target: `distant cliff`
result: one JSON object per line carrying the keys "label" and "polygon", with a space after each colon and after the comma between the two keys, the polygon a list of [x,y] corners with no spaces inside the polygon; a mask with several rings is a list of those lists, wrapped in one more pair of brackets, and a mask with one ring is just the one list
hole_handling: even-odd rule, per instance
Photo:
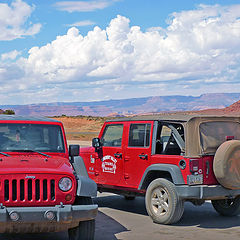
{"label": "distant cliff", "polygon": [[151,97],[116,100],[112,100],[93,102],[66,102],[46,103],[23,105],[0,105],[0,109],[13,109],[17,115],[29,115],[52,116],[67,115],[72,116],[76,115],[107,116],[127,115],[136,114],[177,111],[194,111],[210,109],[223,109],[240,100],[240,93],[213,93],[211,94],[204,94],[200,96],[157,96]]}

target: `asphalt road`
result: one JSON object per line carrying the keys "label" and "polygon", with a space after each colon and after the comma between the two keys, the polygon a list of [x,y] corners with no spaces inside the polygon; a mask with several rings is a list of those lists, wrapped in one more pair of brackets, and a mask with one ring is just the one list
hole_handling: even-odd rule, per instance
{"label": "asphalt road", "polygon": [[[240,238],[240,216],[228,218],[219,216],[214,210],[210,202],[208,202],[201,206],[195,206],[190,203],[185,203],[185,209],[183,217],[179,223],[172,225],[162,225],[154,224],[148,216],[145,209],[144,198],[139,197],[134,200],[128,201],[121,196],[110,194],[99,194],[99,197],[94,200],[99,206],[99,213],[96,220],[96,229],[95,240],[114,240],[118,239],[125,240],[174,240],[179,239],[190,240],[194,239],[195,240],[201,239],[202,240],[224,240],[229,239],[234,240]],[[15,235],[10,235],[0,234],[0,240],[53,240],[68,240],[67,232],[62,232],[58,233],[35,234]]]}

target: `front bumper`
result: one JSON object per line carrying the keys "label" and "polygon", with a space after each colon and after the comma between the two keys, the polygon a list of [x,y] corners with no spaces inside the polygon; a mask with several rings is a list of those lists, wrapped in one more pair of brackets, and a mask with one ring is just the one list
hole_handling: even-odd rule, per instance
{"label": "front bumper", "polygon": [[239,195],[240,195],[240,189],[235,190],[227,189],[223,187],[220,185],[198,185],[194,186],[184,185],[177,185],[176,188],[178,195],[183,199],[196,199],[209,200],[222,199],[233,198]]}
{"label": "front bumper", "polygon": [[[95,218],[97,214],[98,209],[98,205],[58,205],[51,207],[8,207],[0,206],[0,233],[26,233],[49,232],[53,232],[64,231],[70,228],[78,226],[79,222],[91,220]],[[20,217],[16,220],[11,220],[10,215],[12,213],[16,213]],[[53,219],[47,220],[47,212],[52,212],[54,217]]]}

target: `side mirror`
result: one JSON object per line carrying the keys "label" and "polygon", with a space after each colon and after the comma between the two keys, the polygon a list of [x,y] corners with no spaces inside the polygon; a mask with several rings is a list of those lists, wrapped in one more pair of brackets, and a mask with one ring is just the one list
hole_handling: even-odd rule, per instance
{"label": "side mirror", "polygon": [[98,138],[93,138],[92,141],[92,147],[94,147],[96,152],[98,151],[101,146],[100,139]]}
{"label": "side mirror", "polygon": [[79,156],[80,148],[80,146],[78,145],[69,145],[69,155],[70,157]]}

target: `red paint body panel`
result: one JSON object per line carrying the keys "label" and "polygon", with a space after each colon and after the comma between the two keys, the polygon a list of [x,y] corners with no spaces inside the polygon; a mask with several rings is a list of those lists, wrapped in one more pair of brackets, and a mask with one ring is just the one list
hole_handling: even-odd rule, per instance
{"label": "red paint body panel", "polygon": [[203,180],[203,184],[211,185],[218,184],[218,182],[214,174],[213,169],[213,162],[214,156],[204,156],[206,157],[202,157],[203,167],[204,176]]}
{"label": "red paint body panel", "polygon": [[[156,154],[151,157],[151,164],[172,164],[178,166],[179,166],[179,164],[180,160],[184,159],[186,162],[186,163],[190,160],[182,156],[172,155],[166,155]],[[183,170],[181,170],[184,181],[187,185],[187,174],[188,176],[190,172],[189,168],[189,164],[187,164],[185,169]]]}
{"label": "red paint body panel", "polygon": [[[123,146],[124,156],[123,160],[124,164],[124,171],[123,169],[124,175],[123,173],[124,180],[123,185],[130,187],[128,188],[133,188],[137,189],[143,175],[146,169],[150,164],[151,160],[151,158],[152,141],[151,140],[150,143],[148,147],[129,147],[128,144],[128,136],[125,136],[125,141]],[[152,139],[152,137],[153,121],[135,121],[134,124],[151,124],[151,130],[150,139]],[[127,122],[126,124],[127,130],[126,128],[126,133],[130,132],[129,131],[131,122]],[[147,157],[140,157],[142,156],[146,155],[145,156]]]}

